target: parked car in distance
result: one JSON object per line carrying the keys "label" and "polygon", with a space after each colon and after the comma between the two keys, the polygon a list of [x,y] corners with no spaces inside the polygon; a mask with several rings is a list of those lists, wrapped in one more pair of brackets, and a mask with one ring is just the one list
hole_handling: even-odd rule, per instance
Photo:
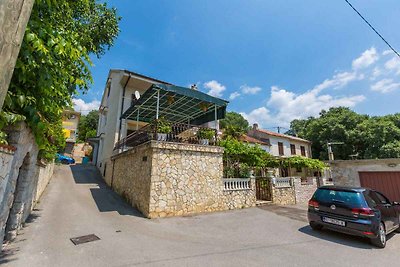
{"label": "parked car in distance", "polygon": [[56,156],[56,162],[59,162],[63,164],[74,164],[75,162],[75,160],[73,158],[63,155],[57,153]]}
{"label": "parked car in distance", "polygon": [[308,220],[312,229],[319,230],[325,227],[332,230],[358,236],[369,238],[372,244],[380,248],[384,248],[386,244],[386,235],[394,231],[399,232],[400,221],[399,214],[400,203],[392,202],[381,193],[371,189],[356,187],[330,186],[324,186],[317,189],[308,204]]}

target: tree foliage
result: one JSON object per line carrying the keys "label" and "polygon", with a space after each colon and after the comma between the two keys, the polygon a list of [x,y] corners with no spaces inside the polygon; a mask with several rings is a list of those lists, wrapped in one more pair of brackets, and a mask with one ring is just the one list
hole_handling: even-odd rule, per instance
{"label": "tree foliage", "polygon": [[251,145],[240,141],[232,137],[228,137],[218,143],[220,146],[224,147],[224,172],[225,177],[247,177],[248,173],[250,169],[265,168],[291,167],[294,168],[306,168],[313,170],[321,171],[326,167],[324,163],[316,159],[312,159],[300,156],[296,156],[287,158],[278,158],[274,157],[257,145]]}
{"label": "tree foliage", "polygon": [[61,114],[63,109],[71,105],[71,97],[79,91],[85,92],[89,89],[92,79],[89,68],[91,64],[89,55],[101,56],[113,43],[119,32],[118,23],[119,19],[114,8],[108,8],[105,3],[99,3],[94,0],[76,0],[56,1],[37,0],[34,5],[13,75],[9,90],[5,100],[4,109],[0,114],[0,129],[19,120],[25,120],[32,129],[39,147],[41,158],[51,159],[57,149],[63,146],[64,141],[61,125]]}
{"label": "tree foliage", "polygon": [[327,111],[323,110],[318,118],[313,117],[303,120],[295,120],[291,122],[291,126],[290,133],[295,134],[312,142],[312,151],[314,157],[322,159],[328,159],[327,148],[327,142],[332,142],[339,141],[345,143],[342,145],[332,145],[335,159],[349,159],[351,155],[355,155],[359,158],[363,159],[397,157],[398,153],[398,140],[400,140],[400,114],[370,117],[366,115],[358,114],[348,108],[340,107],[332,108]]}
{"label": "tree foliage", "polygon": [[78,126],[78,141],[82,141],[83,142],[87,140],[88,138],[95,137],[97,133],[97,129],[99,117],[99,114],[97,110],[92,110],[86,115],[81,116],[80,119]]}
{"label": "tree foliage", "polygon": [[235,112],[227,112],[225,118],[221,120],[220,121],[220,128],[224,130],[224,135],[236,138],[240,137],[242,134],[246,133],[249,128],[249,124],[247,120],[240,114]]}

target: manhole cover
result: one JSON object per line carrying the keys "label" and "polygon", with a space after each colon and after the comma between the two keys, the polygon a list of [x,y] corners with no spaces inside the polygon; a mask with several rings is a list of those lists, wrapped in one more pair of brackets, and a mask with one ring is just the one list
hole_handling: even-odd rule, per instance
{"label": "manhole cover", "polygon": [[97,236],[93,234],[89,234],[91,235],[79,236],[81,237],[70,238],[70,240],[75,244],[73,245],[77,245],[89,242],[100,240],[101,239]]}

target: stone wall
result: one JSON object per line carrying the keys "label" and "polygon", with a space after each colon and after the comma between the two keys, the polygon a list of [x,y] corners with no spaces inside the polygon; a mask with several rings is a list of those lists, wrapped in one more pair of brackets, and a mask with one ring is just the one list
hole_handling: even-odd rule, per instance
{"label": "stone wall", "polygon": [[335,185],[361,186],[359,176],[359,172],[368,171],[400,171],[400,161],[399,157],[394,159],[379,159],[357,160],[338,160],[329,162],[330,167],[333,181]]}
{"label": "stone wall", "polygon": [[[0,242],[4,239],[5,235],[7,240],[12,240],[28,217],[33,207],[39,196],[44,189],[44,184],[47,184],[53,168],[49,166],[47,169],[42,171],[37,164],[38,147],[35,142],[35,139],[31,131],[25,123],[20,123],[12,127],[6,129],[8,136],[9,145],[15,149],[14,153],[5,151],[0,152]],[[40,176],[40,188],[37,187]]]}
{"label": "stone wall", "polygon": [[286,205],[292,205],[296,204],[296,200],[295,191],[294,187],[277,188],[273,186],[272,189],[272,200],[273,204]]}
{"label": "stone wall", "polygon": [[307,177],[307,181],[306,183],[302,183],[301,181],[301,177],[294,177],[294,182],[296,199],[296,203],[306,203],[309,201],[316,190],[318,186],[317,185],[317,181],[315,177]]}
{"label": "stone wall", "polygon": [[131,149],[120,154],[113,158],[113,164],[110,163],[107,167],[106,172],[106,180],[109,185],[130,204],[135,207],[147,217],[149,213],[150,193],[152,162],[152,150],[151,143],[147,143]]}
{"label": "stone wall", "polygon": [[50,163],[45,165],[42,164],[38,165],[38,179],[35,197],[34,200],[34,206],[40,198],[51,179],[53,175],[54,169],[54,163]]}
{"label": "stone wall", "polygon": [[227,210],[246,208],[255,206],[256,202],[256,196],[255,179],[251,179],[251,189],[249,190],[224,191],[223,192],[223,197],[224,209],[229,209]]}
{"label": "stone wall", "polygon": [[254,182],[252,190],[224,191],[223,184],[223,166],[222,159],[223,151],[221,147],[151,141],[113,157],[113,176],[105,179],[112,180],[112,186],[117,193],[125,197],[129,203],[136,207],[146,216],[150,218],[185,215],[190,214],[248,207],[255,205],[255,193]]}

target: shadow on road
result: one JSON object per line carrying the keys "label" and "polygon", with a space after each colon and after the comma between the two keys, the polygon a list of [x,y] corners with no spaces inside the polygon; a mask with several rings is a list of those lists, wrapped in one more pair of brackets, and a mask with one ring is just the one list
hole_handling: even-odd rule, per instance
{"label": "shadow on road", "polygon": [[263,206],[259,206],[259,208],[276,214],[277,215],[286,217],[290,219],[299,221],[304,222],[308,222],[307,215],[307,211],[303,209],[299,208],[295,206],[289,206],[269,205],[265,205]]}
{"label": "shadow on road", "polygon": [[[323,229],[318,231],[314,230],[309,226],[304,226],[298,230],[302,233],[321,239],[342,245],[363,249],[377,249],[372,245],[370,244],[368,239],[361,237],[349,235],[343,233],[332,231],[328,229]],[[387,236],[387,240],[393,237],[393,233]]]}
{"label": "shadow on road", "polygon": [[93,184],[98,186],[98,188],[90,188],[90,191],[99,211],[104,212],[117,211],[121,215],[127,215],[144,218],[144,216],[138,211],[125,202],[125,201],[106,184],[102,178],[100,173],[96,167],[91,165],[71,165],[70,167],[76,184]]}
{"label": "shadow on road", "polygon": [[[8,243],[3,244],[3,248],[0,252],[0,265],[12,262],[12,261],[16,260],[15,256],[16,256],[20,249],[17,247],[19,243],[24,242],[28,239],[22,238],[18,238]],[[23,230],[28,227],[37,220],[40,216],[39,212],[41,211],[37,209],[33,209],[32,213],[28,216],[27,220],[23,223],[23,228],[18,234],[19,237],[23,235],[24,235]],[[12,244],[13,245],[12,247],[8,246]]]}

